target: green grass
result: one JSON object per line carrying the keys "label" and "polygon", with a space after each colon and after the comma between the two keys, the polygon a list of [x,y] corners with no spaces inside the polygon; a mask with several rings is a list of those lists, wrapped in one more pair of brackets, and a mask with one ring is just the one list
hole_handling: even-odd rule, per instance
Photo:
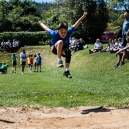
{"label": "green grass", "polygon": [[[31,52],[32,53],[36,53],[40,52],[43,59],[43,65],[42,63],[43,72],[36,73],[34,72],[30,73],[28,68],[26,65],[25,75],[21,75],[21,71],[20,66],[17,66],[17,73],[15,74],[11,73],[11,60],[8,61],[9,66],[8,70],[8,74],[0,75],[0,106],[22,106],[24,105],[36,107],[36,106],[43,107],[45,106],[50,107],[66,107],[66,108],[82,106],[99,106],[101,105],[112,106],[120,108],[124,108],[129,102],[129,78],[128,80],[129,72],[129,67],[128,60],[126,60],[126,64],[122,67],[115,69],[114,66],[117,61],[117,59],[114,54],[111,54],[107,52],[89,54],[87,49],[80,51],[76,52],[72,57],[71,66],[70,68],[73,78],[69,79],[62,76],[64,68],[56,68],[56,62],[57,60],[55,55],[51,53],[48,46],[33,47],[26,48],[27,53]],[[0,62],[4,62],[7,58],[4,54],[5,58],[1,53],[0,58]],[[94,45],[89,45],[90,49]],[[12,55],[7,55],[10,56]]]}

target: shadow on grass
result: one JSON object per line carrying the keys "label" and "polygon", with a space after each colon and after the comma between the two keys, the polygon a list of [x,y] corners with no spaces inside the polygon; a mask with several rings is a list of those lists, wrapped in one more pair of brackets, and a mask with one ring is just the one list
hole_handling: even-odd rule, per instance
{"label": "shadow on grass", "polygon": [[96,112],[94,113],[103,112],[110,112],[111,110],[106,108],[102,106],[99,107],[85,110],[82,110],[81,114],[87,114],[91,112]]}
{"label": "shadow on grass", "polygon": [[11,124],[16,123],[11,121],[5,120],[4,120],[0,119],[0,122],[9,123]]}

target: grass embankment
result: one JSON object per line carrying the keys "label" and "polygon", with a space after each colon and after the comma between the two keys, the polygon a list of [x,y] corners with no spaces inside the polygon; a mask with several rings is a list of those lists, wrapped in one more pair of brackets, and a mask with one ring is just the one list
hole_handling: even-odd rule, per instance
{"label": "grass embankment", "polygon": [[[51,53],[48,46],[43,46],[41,47],[27,47],[27,53],[36,53],[40,52],[43,59],[42,72],[35,73],[35,72],[30,73],[28,68],[26,65],[25,74],[21,76],[20,64],[17,68],[17,74],[11,73],[11,65],[9,65],[8,74],[4,75],[0,75],[0,106],[22,106],[24,105],[36,107],[38,106],[43,107],[43,106],[54,107],[61,107],[59,106],[70,108],[68,107],[87,106],[98,106],[102,105],[120,107],[118,108],[125,107],[129,102],[129,78],[128,80],[129,72],[129,65],[126,59],[126,64],[122,67],[115,69],[114,66],[117,60],[117,59],[114,55],[107,52],[103,53],[97,53],[89,54],[87,49],[80,51],[76,52],[72,57],[71,65],[70,69],[73,77],[72,79],[68,79],[62,76],[64,68],[56,68],[56,60],[57,62],[56,56]],[[3,61],[3,57],[0,56],[0,61]],[[89,45],[90,49],[94,45]],[[8,63],[11,64],[11,60],[9,60]],[[5,58],[7,58],[5,54]]]}

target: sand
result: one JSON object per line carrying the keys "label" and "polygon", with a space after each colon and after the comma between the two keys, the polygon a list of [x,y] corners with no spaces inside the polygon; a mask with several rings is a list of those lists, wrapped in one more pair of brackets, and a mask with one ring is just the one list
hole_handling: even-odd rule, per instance
{"label": "sand", "polygon": [[12,107],[0,108],[0,129],[129,129],[129,109],[119,109],[108,107],[109,108],[103,106],[99,107],[82,107],[67,109],[61,107],[57,108],[36,108],[20,107],[16,108]]}

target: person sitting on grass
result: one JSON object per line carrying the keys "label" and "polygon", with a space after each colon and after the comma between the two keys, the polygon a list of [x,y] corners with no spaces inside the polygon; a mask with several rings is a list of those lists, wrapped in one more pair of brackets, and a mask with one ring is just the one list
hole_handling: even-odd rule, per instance
{"label": "person sitting on grass", "polygon": [[96,39],[96,41],[94,45],[94,48],[91,50],[89,50],[89,54],[96,52],[98,52],[102,50],[103,48],[103,46],[101,42],[100,43],[100,39]]}
{"label": "person sitting on grass", "polygon": [[129,36],[126,36],[127,44],[125,48],[121,49],[117,52],[116,53],[115,55],[118,57],[117,65],[116,63],[115,68],[119,67],[125,64],[124,60],[125,62],[125,58],[129,59]]}
{"label": "person sitting on grass", "polygon": [[81,17],[72,27],[68,28],[68,26],[66,22],[63,22],[58,25],[58,29],[59,30],[55,31],[49,28],[44,24],[40,21],[38,23],[43,29],[47,31],[52,38],[52,43],[51,41],[50,47],[52,52],[57,55],[58,60],[57,64],[57,67],[62,67],[64,66],[63,64],[63,60],[62,62],[61,56],[65,57],[66,68],[63,74],[65,76],[69,78],[72,78],[72,76],[71,76],[69,68],[71,59],[71,52],[69,48],[69,43],[70,45],[69,39],[71,35],[74,31],[74,28],[75,30],[87,15],[87,12],[84,12],[84,13]]}
{"label": "person sitting on grass", "polygon": [[0,73],[5,74],[7,74],[7,70],[8,66],[6,63],[2,63],[2,66],[0,68]]}
{"label": "person sitting on grass", "polygon": [[100,51],[101,52],[107,52],[111,51],[114,47],[114,43],[112,38],[111,37],[108,41],[108,46]]}
{"label": "person sitting on grass", "polygon": [[110,51],[110,53],[116,53],[118,51],[120,51],[118,50],[122,47],[121,46],[118,40],[116,39],[114,39],[114,49],[113,47]]}

